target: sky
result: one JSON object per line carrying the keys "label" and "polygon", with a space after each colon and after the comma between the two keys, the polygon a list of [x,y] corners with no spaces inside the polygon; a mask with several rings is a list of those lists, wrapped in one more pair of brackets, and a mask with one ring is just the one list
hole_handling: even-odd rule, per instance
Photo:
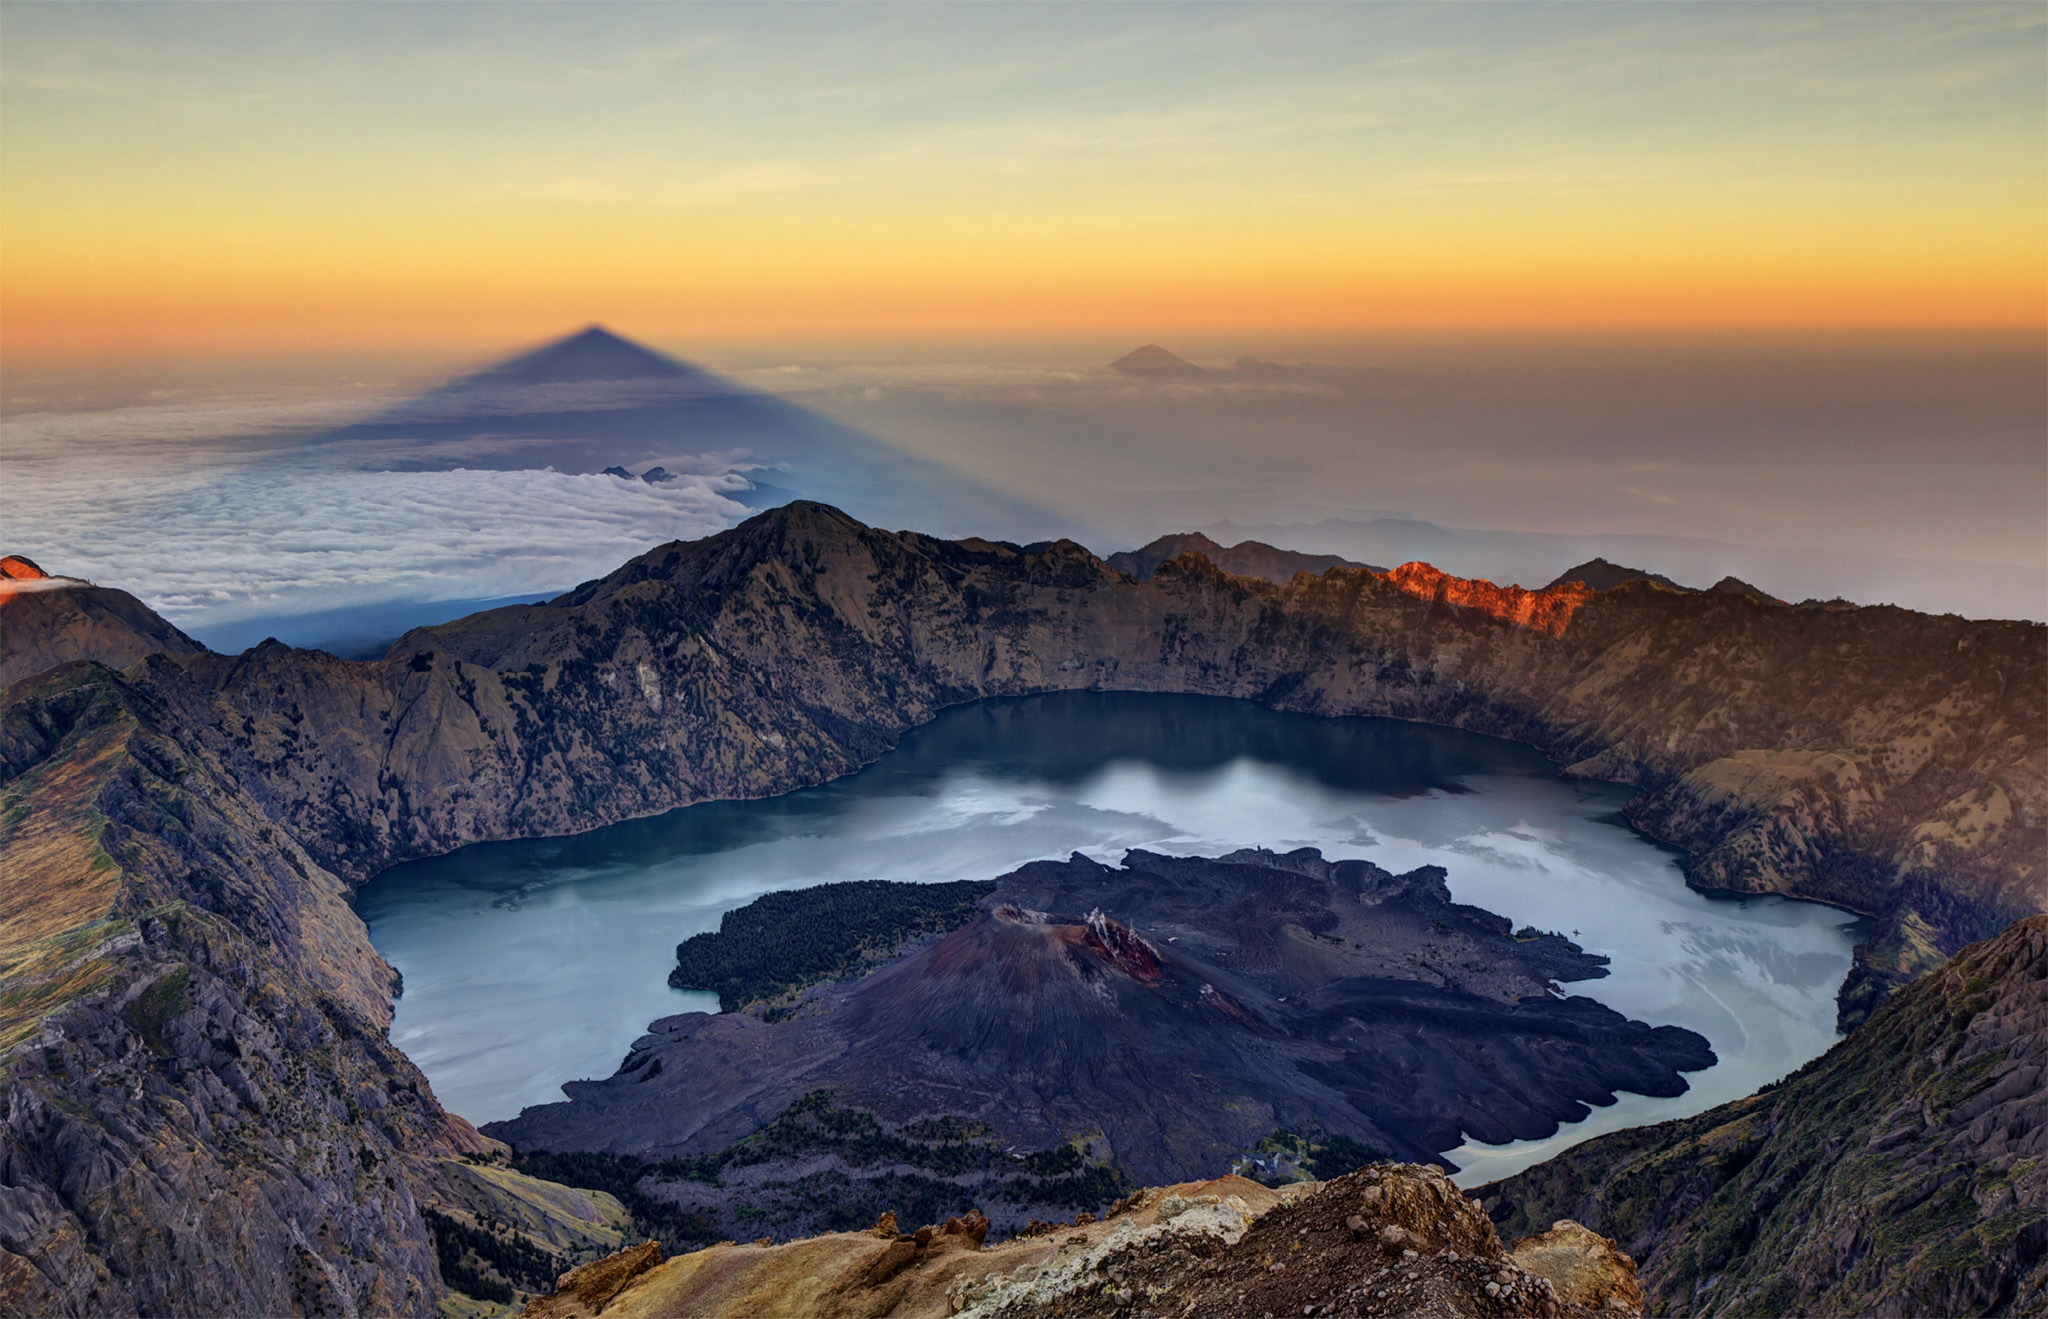
{"label": "sky", "polygon": [[[743,517],[749,455],[669,449],[690,479],[655,489],[536,463],[479,467],[314,442],[448,379],[594,322],[853,427],[1044,515],[966,528],[936,509],[920,530],[1077,538],[1103,552],[1199,526],[1379,563],[1426,556],[1457,572],[1534,585],[1597,552],[1701,586],[1728,572],[1795,600],[1809,595],[2039,619],[2048,611],[2048,11],[2036,4],[194,4],[2,3],[0,31],[0,547],[138,594],[190,628],[405,600],[462,601],[563,590],[666,538],[706,535]],[[1150,340],[1207,368],[1199,378],[1133,381],[1106,363]],[[1478,534],[1388,533],[1385,516]]]}
{"label": "sky", "polygon": [[413,347],[446,352],[515,344],[594,321],[697,343],[1401,328],[2040,326],[2048,316],[2045,12],[2037,5],[942,5],[8,4],[0,17],[0,361]]}

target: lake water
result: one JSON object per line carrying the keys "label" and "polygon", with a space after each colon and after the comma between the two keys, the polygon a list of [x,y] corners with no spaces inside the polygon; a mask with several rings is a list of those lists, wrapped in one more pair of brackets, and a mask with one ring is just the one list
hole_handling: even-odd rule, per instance
{"label": "lake water", "polygon": [[1565,986],[1648,1023],[1684,1025],[1708,1037],[1720,1059],[1675,1100],[1626,1095],[1548,1140],[1451,1151],[1466,1186],[1503,1176],[1596,1133],[1695,1113],[1784,1075],[1834,1043],[1834,994],[1850,967],[1852,917],[1816,904],[1773,898],[1710,898],[1686,888],[1674,856],[1633,834],[1617,817],[1628,788],[1563,779],[1531,748],[1454,730],[1381,719],[1320,719],[1212,697],[1076,693],[980,703],[946,712],[862,773],[768,801],[709,803],[568,838],[477,845],[442,858],[395,867],[366,885],[356,901],[376,947],[405,977],[391,1036],[425,1072],[444,1104],[476,1123],[513,1116],[525,1105],[558,1100],[563,1080],[609,1075],[651,1020],[681,1011],[716,1011],[716,996],[668,988],[675,944],[764,892],[849,879],[931,881],[992,878],[1031,860],[1078,852],[1113,862],[1129,847],[1204,856],[1251,845],[1365,858],[1396,872],[1431,863],[1445,866],[1454,897],[1540,928],[1558,930],[1613,960],[1610,977]]}

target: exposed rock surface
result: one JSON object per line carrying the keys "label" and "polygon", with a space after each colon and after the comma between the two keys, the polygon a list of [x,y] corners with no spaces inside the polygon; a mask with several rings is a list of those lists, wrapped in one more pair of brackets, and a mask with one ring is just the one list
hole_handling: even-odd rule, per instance
{"label": "exposed rock surface", "polygon": [[891,1123],[962,1118],[1021,1150],[1057,1149],[1076,1140],[1141,1184],[1177,1181],[1226,1168],[1274,1129],[1309,1123],[1407,1158],[1427,1159],[1464,1142],[1546,1137],[1622,1088],[1665,1096],[1684,1092],[1681,1072],[1713,1064],[1705,1039],[1677,1027],[1648,1028],[1586,998],[1552,998],[1549,981],[1605,975],[1604,964],[1557,936],[1515,935],[1506,919],[1452,902],[1439,867],[1395,876],[1364,861],[1329,862],[1310,849],[1284,855],[1246,850],[1214,861],[1131,852],[1118,870],[1085,858],[1034,863],[998,880],[972,921],[901,959],[812,997],[793,1018],[769,1023],[744,1013],[688,1013],[657,1022],[612,1079],[567,1084],[568,1102],[537,1106],[485,1130],[521,1149],[592,1150],[654,1158],[714,1153],[816,1089]]}
{"label": "exposed rock surface", "polygon": [[15,582],[50,580],[49,574],[43,570],[32,560],[24,556],[10,555],[0,556],[0,580]]}
{"label": "exposed rock surface", "polygon": [[1598,1138],[1480,1192],[1504,1229],[1521,1230],[1566,1214],[1614,1238],[1639,1261],[1653,1311],[1671,1314],[2038,1314],[2048,1310],[2048,916],[2024,920],[1892,996],[1848,1039],[1774,1088],[1695,1117]]}
{"label": "exposed rock surface", "polygon": [[289,840],[163,703],[181,685],[173,672],[147,696],[95,666],[66,666],[13,686],[0,733],[0,763],[6,771],[5,884],[0,893],[0,1032],[6,1105],[0,1136],[0,1314],[431,1314],[441,1291],[433,1246],[416,1207],[444,1155],[486,1150],[487,1142],[436,1105],[420,1073],[387,1039],[389,974],[346,905],[344,885]]}
{"label": "exposed rock surface", "polygon": [[1385,570],[1332,555],[1304,553],[1282,549],[1250,539],[1226,548],[1200,532],[1163,535],[1139,549],[1111,554],[1104,560],[1110,567],[1126,572],[1141,581],[1148,580],[1161,565],[1186,553],[1196,553],[1227,573],[1283,584],[1302,571],[1317,576],[1333,567],[1356,568],[1378,571]]}
{"label": "exposed rock surface", "polygon": [[204,651],[203,646],[160,617],[127,592],[94,586],[76,579],[51,577],[20,556],[7,556],[5,573],[0,573],[0,684],[8,684],[70,660],[94,660],[121,668],[153,654],[187,655]]}
{"label": "exposed rock surface", "polygon": [[[921,1319],[958,1314],[978,1319],[1269,1314],[1336,1316],[1634,1316],[1642,1312],[1632,1264],[1612,1243],[1567,1223],[1535,1240],[1504,1248],[1488,1218],[1433,1168],[1382,1164],[1325,1184],[1299,1184],[1276,1191],[1236,1177],[1150,1189],[1121,1200],[1112,1212],[985,1247],[961,1219],[898,1234],[893,1215],[873,1232],[830,1234],[780,1245],[731,1243],[649,1264],[645,1248],[564,1277],[555,1294],[530,1304],[526,1319],[579,1319],[600,1313],[620,1319],[681,1315],[743,1319],[773,1316],[892,1316]],[[600,1289],[608,1294],[600,1310],[585,1297]]]}

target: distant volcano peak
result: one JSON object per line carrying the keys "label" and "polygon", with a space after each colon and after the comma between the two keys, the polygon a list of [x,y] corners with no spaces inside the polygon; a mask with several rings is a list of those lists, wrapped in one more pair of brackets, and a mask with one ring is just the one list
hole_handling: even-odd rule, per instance
{"label": "distant volcano peak", "polygon": [[546,384],[645,379],[672,379],[700,374],[686,364],[617,335],[600,324],[596,324],[496,366],[484,374],[493,381],[526,384]]}
{"label": "distant volcano peak", "polygon": [[1206,374],[1204,370],[1155,343],[1149,343],[1108,364],[1111,368],[1127,375],[1150,377],[1195,376]]}

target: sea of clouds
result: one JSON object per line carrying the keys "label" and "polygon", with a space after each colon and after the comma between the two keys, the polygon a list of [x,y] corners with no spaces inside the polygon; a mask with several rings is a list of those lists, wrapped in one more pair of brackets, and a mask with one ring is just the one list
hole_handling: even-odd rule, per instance
{"label": "sea of clouds", "polygon": [[361,400],[243,400],[25,417],[5,424],[0,510],[8,551],[28,555],[47,571],[128,590],[188,631],[259,616],[282,616],[397,600],[434,601],[558,593],[664,541],[702,537],[731,526],[749,511],[731,497],[749,485],[739,467],[685,474],[660,486],[602,475],[539,470],[376,471],[376,454],[306,445],[301,436],[360,416]]}

